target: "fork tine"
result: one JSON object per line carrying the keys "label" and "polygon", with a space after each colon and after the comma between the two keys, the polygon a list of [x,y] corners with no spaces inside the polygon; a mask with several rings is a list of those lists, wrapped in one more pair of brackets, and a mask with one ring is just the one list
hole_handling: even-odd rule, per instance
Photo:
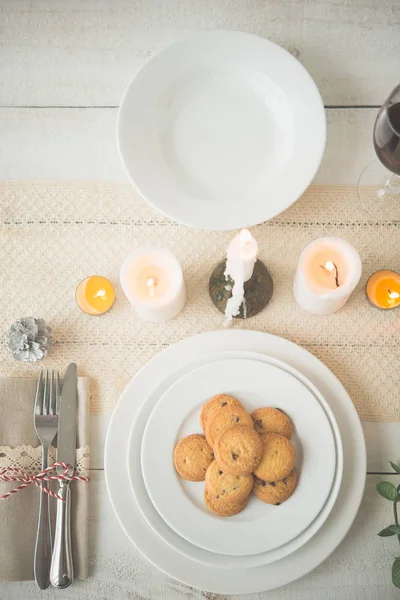
{"label": "fork tine", "polygon": [[50,395],[49,402],[49,411],[51,415],[55,415],[55,373],[54,368],[51,372],[50,383],[50,392],[49,397]]}
{"label": "fork tine", "polygon": [[35,413],[36,415],[40,415],[42,411],[42,404],[43,396],[41,390],[42,386],[43,374],[43,370],[41,370],[39,376],[37,384],[35,400]]}
{"label": "fork tine", "polygon": [[49,414],[49,373],[47,369],[44,382],[43,399],[43,407],[42,414],[46,415]]}
{"label": "fork tine", "polygon": [[59,414],[60,405],[61,391],[60,380],[59,373],[57,370],[56,375],[56,414]]}

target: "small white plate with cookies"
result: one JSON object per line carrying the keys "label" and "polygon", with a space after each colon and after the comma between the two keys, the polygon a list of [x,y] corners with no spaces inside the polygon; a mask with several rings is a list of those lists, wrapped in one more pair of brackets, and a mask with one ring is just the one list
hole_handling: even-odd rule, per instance
{"label": "small white plate with cookies", "polygon": [[182,537],[199,547],[216,553],[234,556],[247,556],[270,551],[285,545],[306,530],[319,514],[330,493],[336,470],[336,447],[331,425],[322,406],[310,389],[288,372],[274,365],[254,360],[230,359],[206,364],[191,371],[170,387],[155,405],[146,426],[142,443],[142,470],[146,488],[156,509],[168,525]]}

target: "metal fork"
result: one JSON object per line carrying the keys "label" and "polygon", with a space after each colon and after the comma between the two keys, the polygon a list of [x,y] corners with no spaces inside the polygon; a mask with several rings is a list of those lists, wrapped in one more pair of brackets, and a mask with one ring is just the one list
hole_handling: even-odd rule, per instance
{"label": "metal fork", "polygon": [[[43,378],[43,370],[40,373],[37,385],[34,414],[34,425],[36,433],[42,446],[42,470],[47,469],[49,447],[57,434],[60,394],[60,384],[59,373],[53,370],[50,379],[48,370]],[[51,582],[49,577],[52,553],[52,545],[49,506],[49,495],[40,491],[40,504],[34,562],[34,574],[35,580],[40,589],[46,589]],[[43,481],[43,487],[48,487],[47,482]]]}

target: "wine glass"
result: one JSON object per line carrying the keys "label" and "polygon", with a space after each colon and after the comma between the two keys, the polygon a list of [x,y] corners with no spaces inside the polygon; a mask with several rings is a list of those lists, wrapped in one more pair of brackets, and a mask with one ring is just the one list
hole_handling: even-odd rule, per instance
{"label": "wine glass", "polygon": [[379,111],[375,122],[373,135],[374,147],[378,160],[374,160],[364,169],[358,181],[358,195],[363,208],[372,216],[381,220],[400,221],[400,84],[392,92]]}

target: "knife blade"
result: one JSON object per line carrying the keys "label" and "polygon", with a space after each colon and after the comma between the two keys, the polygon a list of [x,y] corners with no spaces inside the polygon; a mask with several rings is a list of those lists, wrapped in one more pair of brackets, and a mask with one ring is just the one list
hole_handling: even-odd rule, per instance
{"label": "knife blade", "polygon": [[[73,562],[71,540],[71,520],[70,516],[71,504],[71,498],[70,481],[59,480],[58,496],[64,500],[58,500],[57,509],[54,545],[50,570],[50,580],[53,586],[59,589],[64,589],[72,583],[73,577]],[[57,448],[57,461],[69,464],[68,475],[72,476],[74,471],[76,450],[76,415],[77,393],[77,365],[71,362],[67,369],[63,384],[60,403]],[[61,467],[57,467],[57,473],[61,474],[66,470]]]}
{"label": "knife blade", "polygon": [[[76,445],[76,415],[77,393],[77,364],[71,363],[68,367],[65,376],[63,384],[60,403],[58,432],[57,443],[57,462],[62,462],[68,464],[73,469],[75,463]],[[61,467],[57,467],[58,475],[65,470]]]}

